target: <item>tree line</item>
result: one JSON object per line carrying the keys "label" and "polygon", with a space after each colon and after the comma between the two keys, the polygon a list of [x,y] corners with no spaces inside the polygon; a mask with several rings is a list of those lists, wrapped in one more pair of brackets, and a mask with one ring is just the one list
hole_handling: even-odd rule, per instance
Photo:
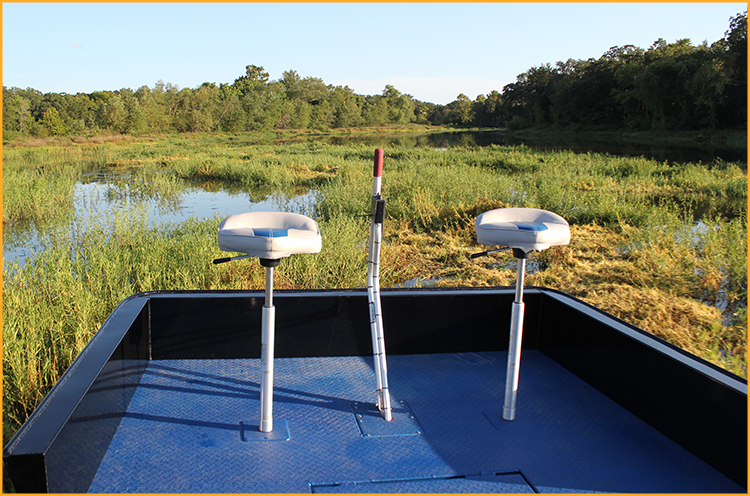
{"label": "tree line", "polygon": [[746,128],[747,119],[747,12],[732,17],[726,36],[712,44],[693,45],[688,38],[669,43],[660,38],[648,50],[629,45],[612,48],[597,59],[565,61],[533,67],[518,76],[513,83],[472,100],[462,93],[447,106],[420,101],[388,84],[380,95],[359,95],[347,86],[328,85],[320,78],[302,77],[294,70],[284,71],[280,79],[272,80],[262,66],[251,65],[232,83],[204,83],[196,88],[182,88],[160,81],[152,87],[72,94],[3,87],[3,139],[27,136],[41,137],[97,133],[144,133],[269,131],[280,129],[322,129],[417,124],[469,127],[550,127],[576,129],[677,130]]}

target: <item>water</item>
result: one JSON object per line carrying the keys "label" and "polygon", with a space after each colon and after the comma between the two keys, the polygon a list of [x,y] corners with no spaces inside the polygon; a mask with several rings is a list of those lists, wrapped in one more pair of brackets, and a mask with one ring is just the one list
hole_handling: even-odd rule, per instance
{"label": "water", "polygon": [[[233,214],[251,211],[287,211],[308,214],[314,209],[318,193],[312,189],[298,195],[288,195],[281,192],[275,192],[269,195],[252,194],[247,192],[231,193],[225,190],[208,191],[198,187],[186,187],[177,198],[164,201],[157,198],[152,198],[142,202],[134,202],[127,196],[110,199],[113,185],[99,182],[85,184],[79,183],[75,185],[74,204],[79,215],[88,220],[92,210],[120,210],[139,204],[146,207],[152,224],[167,221],[171,223],[179,223],[192,218],[203,219],[218,216],[223,217]],[[91,205],[95,208],[85,208]]]}
{"label": "water", "polygon": [[[311,190],[298,194],[286,194],[278,191],[267,195],[256,193],[232,193],[225,190],[207,191],[198,187],[186,187],[176,195],[168,198],[153,197],[142,200],[134,198],[134,194],[128,194],[128,184],[122,182],[123,177],[118,177],[118,183],[107,182],[100,177],[92,182],[79,182],[74,186],[73,205],[74,213],[71,221],[62,225],[50,228],[70,231],[74,225],[85,226],[92,222],[99,222],[109,214],[125,210],[145,210],[151,226],[163,223],[180,223],[192,218],[202,220],[216,217],[223,218],[229,215],[251,211],[286,211],[311,215],[317,202],[318,192]],[[33,226],[25,226],[16,228],[12,226],[5,230],[3,240],[3,259],[5,264],[15,262],[21,266],[30,257],[41,248],[43,234]]]}

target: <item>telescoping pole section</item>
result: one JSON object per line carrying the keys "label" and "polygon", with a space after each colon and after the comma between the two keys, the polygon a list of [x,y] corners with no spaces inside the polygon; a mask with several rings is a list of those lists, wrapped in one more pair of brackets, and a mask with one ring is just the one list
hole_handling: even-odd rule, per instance
{"label": "telescoping pole section", "polygon": [[[516,409],[516,403],[519,379],[521,350],[524,314],[523,291],[525,272],[525,254],[522,256],[518,257],[518,267],[516,284],[515,299],[513,303],[512,310],[510,332],[510,339],[508,356],[506,382],[503,415],[503,419],[511,421],[515,419]],[[514,255],[521,254],[520,250],[514,250]]]}
{"label": "telescoping pole section", "polygon": [[273,432],[273,419],[272,415],[273,399],[273,389],[275,330],[275,308],[273,304],[273,275],[274,267],[278,265],[279,260],[271,260],[261,259],[261,264],[266,267],[266,278],[265,303],[262,309],[261,358],[262,375],[261,380],[261,407],[260,432]]}
{"label": "telescoping pole section", "polygon": [[377,406],[383,418],[387,421],[392,421],[392,411],[388,384],[385,345],[380,294],[379,271],[380,250],[384,217],[385,201],[381,195],[384,150],[379,148],[375,152],[373,189],[371,207],[370,233],[368,247],[369,254],[368,261],[368,295],[373,352],[377,389]]}

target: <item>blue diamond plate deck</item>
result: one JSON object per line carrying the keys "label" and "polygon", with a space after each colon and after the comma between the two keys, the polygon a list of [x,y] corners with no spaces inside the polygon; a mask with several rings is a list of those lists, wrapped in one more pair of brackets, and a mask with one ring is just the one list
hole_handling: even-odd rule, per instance
{"label": "blue diamond plate deck", "polygon": [[517,428],[499,429],[488,416],[502,409],[507,352],[388,356],[389,383],[394,405],[406,405],[415,423],[392,427],[420,428],[417,435],[363,436],[351,404],[372,405],[375,400],[375,382],[371,357],[281,358],[275,361],[274,396],[275,427],[288,430],[288,440],[273,442],[244,442],[242,432],[258,422],[260,361],[255,359],[219,360],[155,360],[150,362],[91,484],[89,492],[233,492],[240,493],[353,492],[696,492],[743,492],[741,488],[539,352],[524,350],[518,399]]}

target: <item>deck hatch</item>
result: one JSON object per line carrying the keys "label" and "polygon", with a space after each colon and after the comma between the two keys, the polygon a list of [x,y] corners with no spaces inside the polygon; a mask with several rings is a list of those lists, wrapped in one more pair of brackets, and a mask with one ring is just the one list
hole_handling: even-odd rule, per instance
{"label": "deck hatch", "polygon": [[509,473],[482,473],[462,475],[440,475],[407,479],[401,479],[369,481],[354,481],[320,484],[310,483],[310,489],[312,493],[472,493],[536,493],[534,489],[520,472],[513,472]]}
{"label": "deck hatch", "polygon": [[405,401],[394,401],[392,410],[393,418],[390,422],[384,421],[374,403],[352,402],[350,405],[356,423],[362,436],[366,438],[377,437],[412,436],[421,435],[423,430],[419,422],[411,409]]}

